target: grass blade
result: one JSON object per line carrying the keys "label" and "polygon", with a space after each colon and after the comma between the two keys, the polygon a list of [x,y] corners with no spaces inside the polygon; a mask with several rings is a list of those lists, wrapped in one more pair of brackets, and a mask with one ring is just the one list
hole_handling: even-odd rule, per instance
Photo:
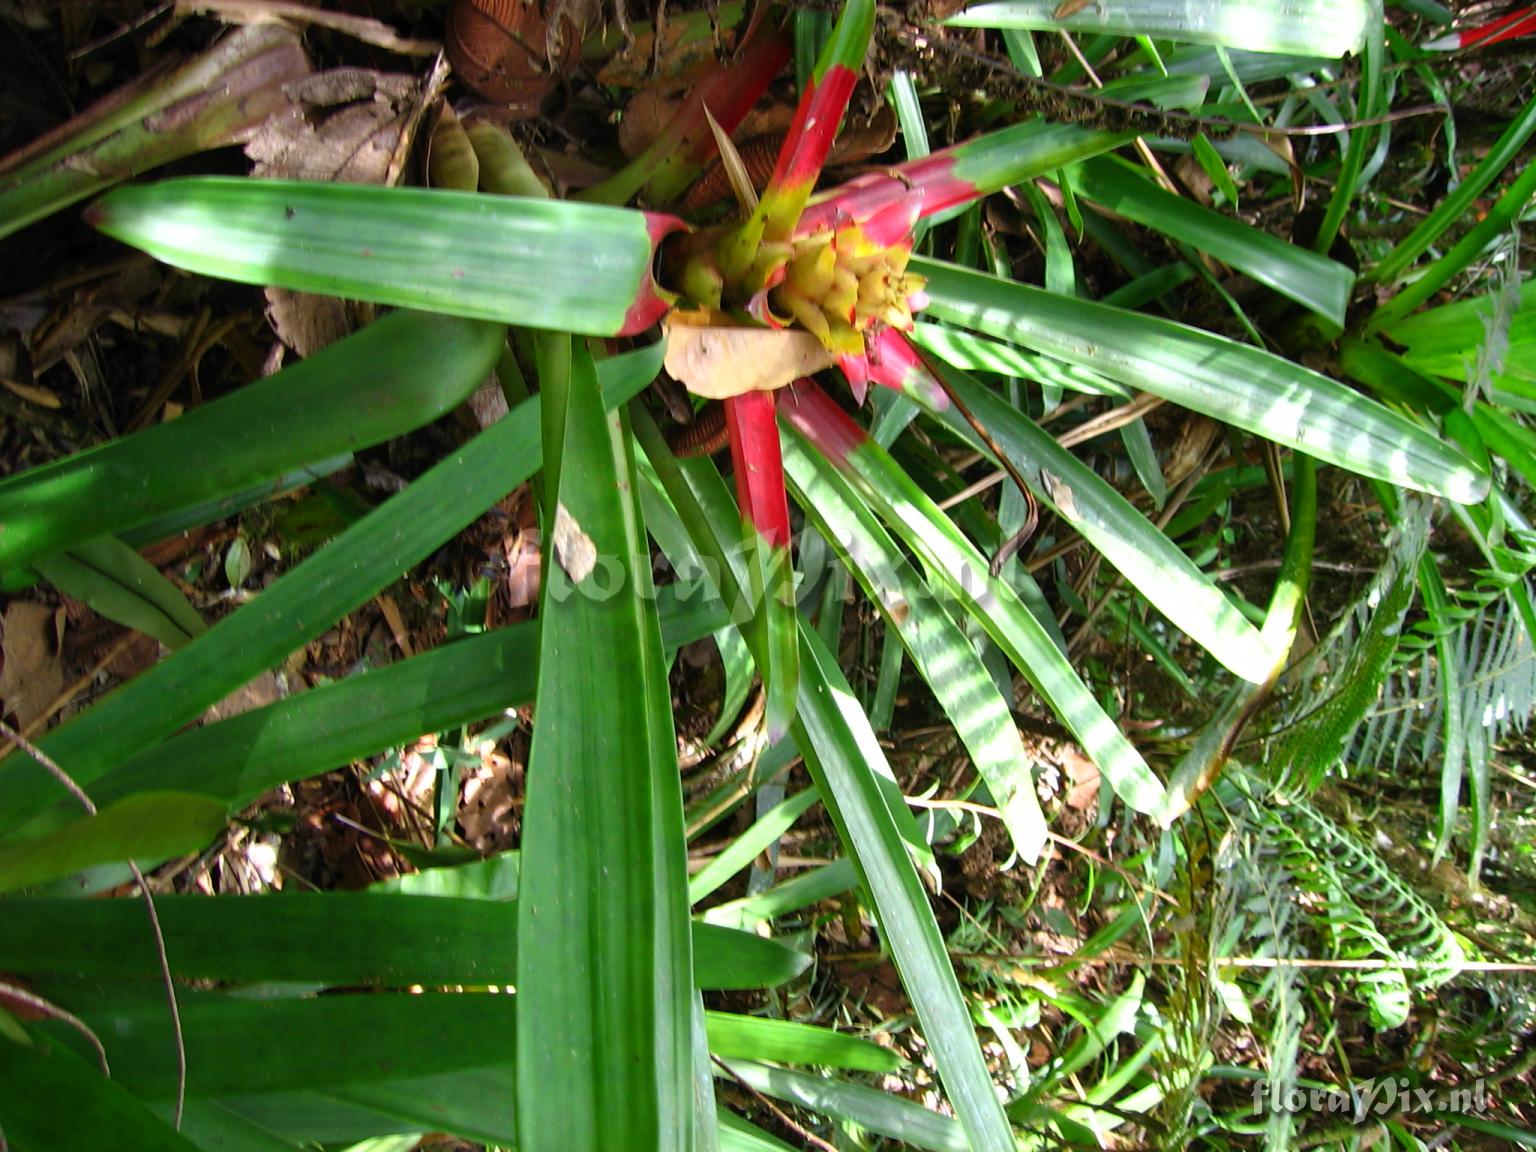
{"label": "grass blade", "polygon": [[1343,265],[1160,188],[1138,170],[1114,157],[1098,157],[1081,164],[1074,175],[1074,189],[1081,195],[1130,220],[1151,227],[1242,272],[1342,327],[1355,279],[1353,272]]}
{"label": "grass blade", "polygon": [[808,788],[781,802],[763,815],[748,829],[691,878],[689,889],[690,902],[695,904],[716,890],[780,838],[806,810],[819,800],[819,793],[813,788]]}
{"label": "grass blade", "polygon": [[1367,281],[1390,284],[1397,280],[1414,262],[1434,245],[1447,230],[1470,211],[1478,198],[1519,154],[1536,129],[1536,102],[1528,101],[1472,171],[1463,177],[1405,239],[1399,242],[1387,256],[1365,274]]}

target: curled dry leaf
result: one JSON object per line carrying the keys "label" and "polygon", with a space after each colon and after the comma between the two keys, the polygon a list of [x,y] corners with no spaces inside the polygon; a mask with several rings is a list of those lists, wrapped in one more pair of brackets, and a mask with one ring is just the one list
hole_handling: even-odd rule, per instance
{"label": "curled dry leaf", "polygon": [[674,311],[662,323],[667,342],[664,368],[693,394],[711,399],[724,399],[754,391],[772,391],[834,365],[833,357],[814,334],[801,329],[775,329],[718,324],[716,313]]}
{"label": "curled dry leaf", "polygon": [[320,6],[276,0],[179,0],[175,5],[177,16],[212,15],[231,24],[264,24],[280,22],[329,28],[391,52],[409,55],[431,55],[440,49],[435,41],[403,37],[387,24],[376,19],[325,10]]}
{"label": "curled dry leaf", "polygon": [[455,0],[448,17],[444,49],[456,74],[474,93],[491,102],[506,105],[513,114],[530,117],[538,113],[539,105],[577,61],[581,44],[581,5],[556,3],[553,20],[547,20],[543,4],[526,0]]}

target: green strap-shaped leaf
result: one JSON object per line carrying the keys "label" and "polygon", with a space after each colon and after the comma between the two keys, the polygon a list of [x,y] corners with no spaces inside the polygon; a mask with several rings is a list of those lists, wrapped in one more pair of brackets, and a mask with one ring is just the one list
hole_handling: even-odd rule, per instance
{"label": "green strap-shaped leaf", "polygon": [[1064,389],[1128,399],[1132,396],[1131,390],[1111,380],[1052,358],[1033,353],[955,328],[918,322],[914,327],[914,337],[923,347],[954,367],[970,371],[982,371],[1034,380],[1044,388]]}
{"label": "green strap-shaped leaf", "polygon": [[108,1136],[112,1148],[121,1152],[197,1152],[197,1147],[152,1112],[117,1081],[103,1077],[100,1070],[60,1044],[48,1043],[31,1048],[0,1038],[0,1128],[10,1152],[99,1152]]}
{"label": "green strap-shaped leaf", "polygon": [[[187,1053],[187,1098],[209,1099],[308,1089],[326,1090],[443,1073],[495,1069],[504,1077],[499,1110],[507,1112],[514,1051],[511,1042],[515,997],[478,993],[382,993],[301,998],[245,998],[187,991],[182,994],[181,1018]],[[176,1090],[175,1049],[170,1043],[164,1003],[147,996],[134,1004],[82,1005],[79,1015],[102,1037],[116,1079],[147,1101],[167,1101]],[[405,1105],[421,1121],[431,1114],[428,1100]],[[231,1036],[242,1037],[242,1058],[230,1059],[228,1046]],[[371,1036],[372,1044],[358,1044],[362,1036]]]}
{"label": "green strap-shaped leaf", "polygon": [[[113,768],[91,786],[92,799],[103,806],[141,790],[193,791],[220,799],[231,816],[273,787],[320,774],[429,732],[438,732],[470,724],[533,701],[536,688],[537,628],[532,622],[460,639],[412,658],[304,692],[218,722],[186,730]],[[707,636],[713,622],[703,617],[684,619],[676,602],[662,609],[663,633],[674,646]],[[57,806],[66,816],[73,815],[74,799],[66,798]]]}
{"label": "green strap-shaped leaf", "polygon": [[593,360],[577,347],[566,392],[559,476],[549,478],[556,508],[542,603],[538,696],[523,825],[518,932],[518,1145],[525,1151],[606,1149],[617,1139],[636,1147],[663,1149],[690,1147],[694,1128],[689,945],[682,808],[668,688],[649,578],[649,556],[634,494],[634,469],[621,416],[605,417]]}
{"label": "green strap-shaped leaf", "polygon": [[1146,763],[1099,704],[1060,649],[1006,581],[990,576],[987,561],[898,465],[814,385],[800,385],[779,407],[787,423],[824,454],[858,493],[922,560],[931,582],[955,600],[978,621],[1094,759],[1124,801],[1139,812],[1160,813],[1164,802],[1164,789]]}
{"label": "green strap-shaped leaf", "polygon": [[[908,992],[918,1011],[943,1081],[976,1148],[1012,1149],[1012,1138],[981,1055],[955,976],[900,827],[911,815],[890,810],[901,798],[867,719],[820,640],[800,619],[802,678],[793,735],[843,836],[877,902],[881,923]],[[699,551],[719,573],[714,582],[730,604],[740,596],[741,580],[724,543],[733,538],[735,512],[718,474],[708,460],[676,462],[658,437],[647,437],[646,449],[662,484]],[[771,916],[846,889],[852,870],[840,861],[719,911],[719,922]]]}
{"label": "green strap-shaped leaf", "polygon": [[977,1145],[968,1139],[966,1130],[954,1118],[936,1113],[900,1096],[861,1085],[749,1061],[729,1061],[728,1072],[762,1093],[835,1117],[842,1118],[899,1142],[899,1146],[943,1152],[973,1152]]}
{"label": "green strap-shaped leaf", "polygon": [[1329,378],[1263,350],[1173,322],[1092,302],[1053,295],[1040,289],[931,260],[914,258],[911,269],[927,278],[931,314],[1058,357],[1352,471],[1469,504],[1485,497],[1489,479],[1470,460],[1420,425]]}
{"label": "green strap-shaped leaf", "polygon": [[749,865],[761,853],[768,850],[793,824],[795,820],[821,798],[815,788],[807,788],[775,805],[773,809],[761,815],[753,825],[737,837],[690,880],[689,893],[691,902],[696,904],[715,891],[734,875]]}
{"label": "green strap-shaped leaf", "polygon": [[959,733],[994,801],[1022,859],[1034,863],[1047,839],[1046,821],[1040,808],[1030,768],[1012,713],[970,641],[939,603],[873,515],[824,460],[793,436],[785,438],[785,463],[798,502],[838,550],[886,621],[887,635],[894,630]]}
{"label": "green strap-shaped leaf", "polygon": [[1201,44],[1222,45],[1257,52],[1337,57],[1360,50],[1366,30],[1369,5],[1363,0],[1225,0],[1221,4],[1175,0],[1119,0],[1075,6],[1075,10],[1057,16],[1068,7],[1055,0],[1003,0],[971,6],[948,22],[960,26],[1074,31],[1147,36]]}
{"label": "green strap-shaped leaf", "polygon": [[316,775],[431,732],[439,732],[484,719],[534,700],[538,629],[531,623],[456,640],[421,655],[312,689],[232,717],[185,731],[115,766],[90,788],[93,797],[100,805],[149,788],[195,791],[219,799],[232,815],[272,788]]}
{"label": "green strap-shaped leaf", "polygon": [[797,744],[876,906],[883,936],[918,1016],[946,1090],[973,1149],[1012,1152],[1015,1143],[977,1042],[974,1027],[925,892],[875,774],[892,775],[879,744],[833,657],[813,629],[801,625],[801,695],[795,727]]}
{"label": "green strap-shaped leaf", "polygon": [[[201,1149],[217,1148],[224,1152],[295,1152],[303,1145],[279,1138],[266,1128],[234,1110],[222,1101],[199,1101],[184,1105],[181,1132]],[[381,1144],[376,1148],[354,1146],[353,1152],[401,1152],[397,1143],[406,1137],[377,1137],[379,1141],[394,1140],[396,1145]],[[410,1141],[419,1141],[419,1134],[409,1134]],[[407,1144],[403,1152],[410,1152],[411,1145]]]}
{"label": "green strap-shaped leaf", "polygon": [[[201,637],[51,734],[40,745],[86,788],[118,763],[153,746],[228,694],[272,666],[395,579],[538,469],[541,460],[537,403],[522,405],[349,529],[300,566],[278,579],[252,602],[221,621]],[[0,834],[23,825],[55,805],[63,790],[22,752],[0,761]],[[659,367],[659,349],[648,348],[605,364],[605,404],[621,404],[651,380]]]}
{"label": "green strap-shaped leaf", "polygon": [[1472,171],[1464,175],[1407,237],[1398,243],[1388,255],[1366,273],[1368,281],[1392,284],[1449,229],[1471,211],[1477,200],[1517,157],[1536,129],[1536,101],[1528,101],[1521,111],[1511,119],[1498,140],[1485,153]]}
{"label": "green strap-shaped leaf", "polygon": [[11,842],[0,848],[0,894],[50,881],[99,864],[136,860],[156,860],[200,850],[225,827],[224,805],[211,798],[183,793],[140,793],[91,815],[85,816],[36,838]]}
{"label": "green strap-shaped leaf", "polygon": [[0,569],[9,569],[34,557],[104,535],[115,535],[178,509],[225,499],[341,453],[361,449],[413,430],[448,412],[472,392],[495,364],[504,331],[499,325],[404,310],[392,314],[307,359],[168,422],[0,481]]}
{"label": "green strap-shaped leaf", "polygon": [[[940,367],[943,376],[1042,500],[1053,507],[1145,596],[1174,623],[1237,675],[1255,683],[1269,676],[1275,658],[1259,633],[1215,584],[1129,501],[1021,412],[965,374]],[[939,414],[955,433],[986,453],[991,450],[958,411]]]}
{"label": "green strap-shaped leaf", "polygon": [[1464,383],[1489,339],[1491,324],[1507,338],[1508,347],[1492,383],[1529,398],[1536,389],[1536,280],[1528,279],[1517,287],[1511,286],[1409,315],[1385,330],[1395,343],[1404,345],[1403,360],[1420,371]]}
{"label": "green strap-shaped leaf", "polygon": [[858,882],[858,876],[851,859],[841,858],[831,863],[807,870],[761,893],[712,907],[704,913],[708,923],[751,930],[781,917],[838,896],[854,887]]}
{"label": "green strap-shaped leaf", "polygon": [[[239,983],[404,986],[505,985],[516,981],[516,902],[462,897],[367,893],[297,893],[252,897],[159,896],[155,903],[173,973],[179,980]],[[13,899],[0,906],[0,970],[43,979],[88,979],[99,985],[144,983],[147,1000],[163,1006],[155,947],[143,906],[137,900]],[[780,985],[802,972],[811,958],[771,939],[717,925],[694,923],[695,979],[701,989],[747,989]]]}
{"label": "green strap-shaped leaf", "polygon": [[88,209],[87,220],[106,233],[175,266],[221,278],[540,328],[605,336],[639,333],[659,319],[671,302],[656,287],[650,270],[660,238],[685,226],[675,218],[592,204],[425,189],[229,178],[195,178],[119,188]]}
{"label": "green strap-shaped leaf", "polygon": [[876,1072],[895,1072],[904,1063],[896,1053],[866,1040],[827,1029],[784,1020],[745,1016],[722,1012],[708,1012],[707,1019],[710,1048],[720,1058],[749,1058],[796,1064],[819,1065]]}
{"label": "green strap-shaped leaf", "polygon": [[177,650],[208,628],[184,594],[136,551],[113,536],[107,536],[33,562],[35,569],[59,591],[87,604],[104,617],[155,638],[171,650]]}

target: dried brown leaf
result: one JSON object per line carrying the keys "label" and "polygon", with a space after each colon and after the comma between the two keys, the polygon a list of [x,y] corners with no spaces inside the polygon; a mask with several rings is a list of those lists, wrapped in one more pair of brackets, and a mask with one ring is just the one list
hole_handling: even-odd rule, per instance
{"label": "dried brown leaf", "polygon": [[[408,126],[417,119],[423,86],[415,77],[348,67],[315,74],[288,87],[295,104],[295,115],[271,120],[247,144],[246,153],[255,163],[254,174],[260,177],[370,184],[387,184]],[[335,298],[269,287],[267,317],[281,340],[304,358],[348,334],[354,325],[345,303]]]}
{"label": "dried brown leaf", "polygon": [[0,672],[0,712],[14,714],[18,728],[25,729],[48,708],[64,687],[64,676],[58,652],[54,608],[28,601],[14,601],[6,611],[3,620],[4,635],[0,640],[0,657],[4,658]]}

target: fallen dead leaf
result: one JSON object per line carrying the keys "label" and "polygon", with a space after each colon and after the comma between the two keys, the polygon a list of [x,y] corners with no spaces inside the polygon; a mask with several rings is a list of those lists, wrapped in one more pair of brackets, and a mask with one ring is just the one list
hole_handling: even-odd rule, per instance
{"label": "fallen dead leaf", "polygon": [[537,604],[541,578],[541,554],[536,531],[521,531],[507,538],[502,545],[507,564],[506,587],[509,606],[515,609]]}
{"label": "fallen dead leaf", "polygon": [[469,408],[478,426],[482,430],[489,427],[508,414],[509,408],[504,392],[495,380],[491,379],[481,385],[471,396],[468,402]]}
{"label": "fallen dead leaf", "polygon": [[233,24],[259,24],[280,22],[327,27],[386,50],[404,55],[431,55],[442,47],[437,42],[403,37],[382,21],[366,17],[328,11],[318,7],[281,0],[178,0],[175,6],[178,16],[209,14]]}
{"label": "fallen dead leaf", "polygon": [[0,712],[13,714],[18,728],[25,729],[46,710],[63,688],[64,676],[58,652],[58,631],[55,622],[55,610],[45,605],[27,601],[14,601],[6,611],[3,620],[4,635],[0,640],[0,655],[4,658],[0,671]]}
{"label": "fallen dead leaf", "polygon": [[[246,145],[246,153],[254,162],[253,173],[260,177],[380,185],[392,182],[396,158],[418,118],[425,84],[413,76],[346,67],[308,76],[286,86],[295,106],[292,114],[271,119]],[[268,287],[268,319],[281,340],[304,358],[347,335],[354,326],[346,305],[341,299]]]}
{"label": "fallen dead leaf", "polygon": [[464,771],[457,823],[465,840],[481,853],[491,854],[514,846],[520,825],[519,812],[527,747],[526,736],[520,731],[513,733],[508,745],[510,756],[490,747],[482,749],[480,765]]}
{"label": "fallen dead leaf", "polygon": [[277,673],[269,670],[213,706],[204,714],[203,721],[209,723],[233,717],[276,702],[288,695],[286,678],[280,679]]}

